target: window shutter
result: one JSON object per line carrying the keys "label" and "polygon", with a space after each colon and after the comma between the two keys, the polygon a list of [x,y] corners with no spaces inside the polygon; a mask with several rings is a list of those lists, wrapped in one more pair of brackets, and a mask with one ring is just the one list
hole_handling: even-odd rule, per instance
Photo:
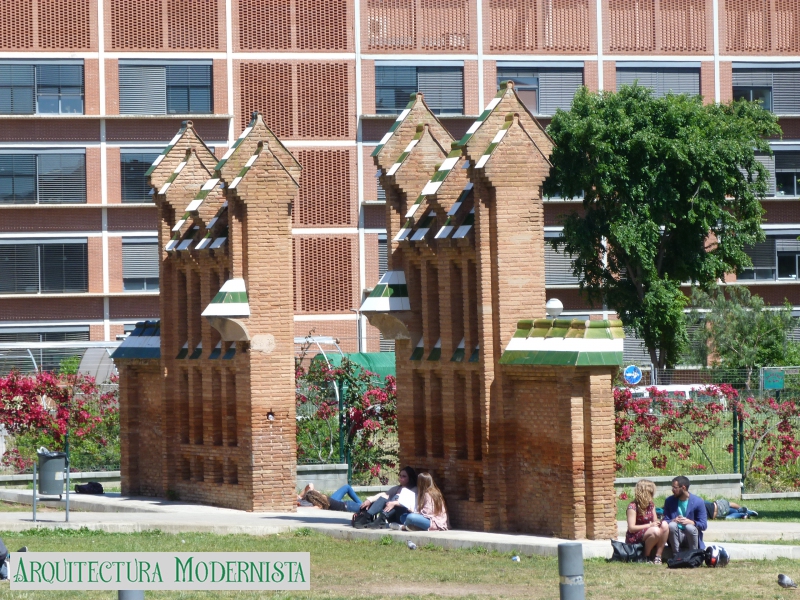
{"label": "window shutter", "polygon": [[42,276],[42,292],[69,292],[73,293],[86,292],[88,288],[88,277],[87,244],[83,243],[76,244],[41,244],[41,250],[42,264],[41,268]]}
{"label": "window shutter", "polygon": [[800,70],[789,70],[779,69],[773,72],[773,111],[777,114],[800,114]]}
{"label": "window shutter", "polygon": [[382,334],[380,334],[379,349],[380,352],[395,352],[395,340],[388,340],[384,338]]}
{"label": "window shutter", "polygon": [[555,115],[556,109],[569,110],[574,96],[583,83],[583,74],[581,69],[563,70],[553,70],[547,69],[539,72],[539,113],[543,115]]}
{"label": "window shutter", "polygon": [[674,94],[683,94],[698,95],[700,92],[700,76],[699,69],[667,69],[659,72],[659,86],[656,93],[658,97],[666,96],[670,91]]}
{"label": "window shutter", "polygon": [[0,156],[0,204],[36,204],[36,156],[32,154],[17,154],[11,155],[5,154]]}
{"label": "window shutter", "polygon": [[545,244],[545,277],[547,285],[565,285],[578,284],[580,279],[573,275],[570,256],[562,252],[556,252],[547,241]]}
{"label": "window shutter", "polygon": [[624,328],[626,339],[624,340],[623,351],[623,360],[625,364],[651,364],[651,359],[648,351],[643,341],[635,336],[635,332],[630,328]]}
{"label": "window shutter", "polygon": [[744,251],[751,259],[753,264],[753,268],[765,268],[772,269],[776,268],[776,238],[768,238],[762,242],[758,242],[753,246],[745,246]]}
{"label": "window shutter", "polygon": [[159,255],[157,241],[144,243],[129,243],[123,242],[122,248],[123,278],[159,278]]}
{"label": "window shutter", "polygon": [[85,154],[43,154],[38,156],[38,199],[40,204],[80,203],[86,204],[86,183]]}
{"label": "window shutter", "polygon": [[145,66],[119,65],[119,104],[120,114],[167,114],[166,84],[166,68],[162,66]]}
{"label": "window shutter", "polygon": [[417,89],[424,94],[426,103],[435,114],[463,114],[464,102],[463,68],[459,67],[418,67],[417,72]]}
{"label": "window shutter", "polygon": [[800,252],[800,242],[795,238],[779,238],[775,240],[776,250],[780,252]]}
{"label": "window shutter", "polygon": [[651,88],[657,95],[658,85],[658,76],[656,71],[652,70],[630,69],[618,69],[616,74],[617,76],[617,87],[618,91],[624,85],[633,85],[636,81],[639,86]]}
{"label": "window shutter", "polygon": [[775,172],[776,168],[775,155],[771,156],[756,154],[755,159],[763,165],[765,166],[768,171],[768,187],[767,196],[774,196],[776,193],[776,189]]}
{"label": "window shutter", "polygon": [[388,246],[386,234],[379,234],[378,243],[378,272],[379,280],[388,271]]}
{"label": "window shutter", "polygon": [[378,181],[377,186],[377,200],[380,202],[386,202],[386,192],[385,190],[380,183],[380,181]]}
{"label": "window shutter", "polygon": [[776,151],[774,155],[775,163],[775,170],[779,172],[793,172],[800,171],[800,152],[780,152]]}
{"label": "window shutter", "polygon": [[34,65],[0,65],[0,114],[34,114]]}
{"label": "window shutter", "polygon": [[735,87],[772,87],[773,83],[773,73],[769,71],[751,70],[734,70],[733,73],[732,85]]}
{"label": "window shutter", "polygon": [[0,248],[0,289],[0,293],[39,293],[38,247],[34,244],[2,244]]}

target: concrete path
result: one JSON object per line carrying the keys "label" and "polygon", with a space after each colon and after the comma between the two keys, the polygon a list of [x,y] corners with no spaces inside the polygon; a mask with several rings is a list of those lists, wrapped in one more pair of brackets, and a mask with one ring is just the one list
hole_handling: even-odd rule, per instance
{"label": "concrete path", "polygon": [[[479,547],[504,552],[516,551],[521,554],[557,556],[557,545],[567,540],[529,535],[478,532],[459,530],[443,532],[398,532],[390,530],[357,530],[350,527],[350,514],[301,508],[295,513],[255,513],[149,498],[132,498],[109,492],[102,496],[70,495],[70,523],[65,523],[65,512],[40,512],[34,524],[31,512],[0,512],[0,531],[22,531],[35,527],[62,528],[86,528],[110,532],[129,533],[158,529],[167,533],[204,532],[219,534],[269,535],[306,527],[340,539],[378,539],[387,535],[424,545],[429,543],[449,549]],[[800,559],[800,523],[759,522],[755,520],[715,521],[705,535],[706,542],[723,542],[733,559],[775,559],[781,557]],[[582,541],[584,558],[607,558],[612,554],[609,541]],[[32,490],[0,490],[0,500],[32,505]],[[799,540],[798,546],[757,543],[732,543],[728,541],[745,542],[784,540]],[[46,506],[65,506],[62,502],[41,502]],[[625,522],[618,522],[620,535],[624,536]]]}

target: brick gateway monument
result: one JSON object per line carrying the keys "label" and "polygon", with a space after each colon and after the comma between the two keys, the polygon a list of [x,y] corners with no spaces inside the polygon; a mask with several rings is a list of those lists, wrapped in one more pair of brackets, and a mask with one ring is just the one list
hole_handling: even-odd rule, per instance
{"label": "brick gateway monument", "polygon": [[613,486],[615,453],[612,378],[622,363],[623,335],[621,322],[545,319],[544,224],[541,186],[550,169],[551,139],[519,100],[511,82],[506,83],[461,140],[455,143],[424,103],[421,93],[414,96],[372,155],[387,198],[387,235],[391,242],[390,269],[361,307],[371,323],[396,344],[400,462],[431,471],[443,490],[454,527],[482,530],[517,531],[572,539],[617,537],[616,506]]}
{"label": "brick gateway monument", "polygon": [[159,245],[161,249],[160,282],[161,322],[142,322],[112,355],[120,371],[120,402],[122,494],[167,497],[245,510],[295,510],[296,444],[293,326],[291,209],[298,190],[301,166],[264,123],[260,113],[256,115],[223,159],[218,160],[187,121],[148,172],[160,213]]}

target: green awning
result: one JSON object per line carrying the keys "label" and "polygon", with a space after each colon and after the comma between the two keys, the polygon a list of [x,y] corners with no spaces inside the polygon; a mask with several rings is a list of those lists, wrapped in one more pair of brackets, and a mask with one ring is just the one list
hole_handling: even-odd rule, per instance
{"label": "green awning", "polygon": [[[348,353],[344,355],[352,362],[366,370],[376,374],[383,378],[389,375],[396,376],[395,356],[395,352],[370,352],[368,353]],[[341,365],[342,361],[342,355],[330,353],[326,356],[333,367],[337,367]],[[324,359],[322,354],[317,354],[313,360],[315,361]]]}

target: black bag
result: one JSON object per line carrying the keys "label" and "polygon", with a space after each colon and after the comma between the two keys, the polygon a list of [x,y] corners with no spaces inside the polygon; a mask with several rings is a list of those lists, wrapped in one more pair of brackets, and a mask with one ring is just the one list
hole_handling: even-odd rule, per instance
{"label": "black bag", "polygon": [[79,494],[86,494],[99,495],[104,493],[103,486],[98,482],[91,481],[84,484],[79,484],[75,485],[75,492]]}
{"label": "black bag", "polygon": [[374,515],[370,514],[367,509],[361,508],[359,512],[353,515],[352,522],[353,527],[357,529],[362,529],[367,527],[374,519]]}
{"label": "black bag", "polygon": [[706,553],[705,550],[696,549],[680,551],[667,561],[668,567],[673,569],[684,568],[695,568],[704,565]]}
{"label": "black bag", "polygon": [[631,562],[645,562],[646,558],[644,554],[644,547],[642,543],[632,544],[624,543],[612,539],[611,542],[613,550],[612,556],[608,561]]}

